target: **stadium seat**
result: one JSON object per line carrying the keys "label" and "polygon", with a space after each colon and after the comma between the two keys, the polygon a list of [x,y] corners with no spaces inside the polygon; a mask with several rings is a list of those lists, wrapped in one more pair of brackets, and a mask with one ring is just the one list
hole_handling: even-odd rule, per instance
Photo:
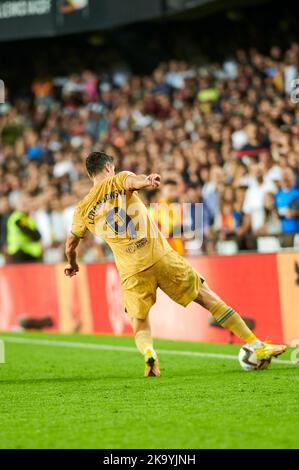
{"label": "stadium seat", "polygon": [[257,240],[257,246],[258,252],[263,253],[269,253],[276,252],[280,251],[281,247],[280,242],[278,238],[273,236],[268,236],[266,237],[258,237]]}
{"label": "stadium seat", "polygon": [[299,233],[298,233],[296,234],[295,234],[294,238],[293,247],[295,248],[299,248]]}
{"label": "stadium seat", "polygon": [[216,249],[218,254],[226,255],[230,255],[238,253],[238,246],[235,240],[228,240],[226,241],[218,241],[216,245]]}
{"label": "stadium seat", "polygon": [[201,240],[193,239],[195,240],[189,240],[185,242],[185,249],[187,254],[190,255],[197,255],[201,254],[202,250],[202,244]]}

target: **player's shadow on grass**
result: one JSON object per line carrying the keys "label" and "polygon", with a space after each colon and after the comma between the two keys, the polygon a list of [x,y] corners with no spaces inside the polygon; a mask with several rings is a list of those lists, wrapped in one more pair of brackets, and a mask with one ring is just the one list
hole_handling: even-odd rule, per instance
{"label": "player's shadow on grass", "polygon": [[18,385],[16,384],[25,385],[30,385],[46,383],[58,383],[89,382],[99,382],[109,380],[123,380],[127,379],[131,380],[135,377],[128,375],[124,376],[106,375],[96,377],[59,377],[43,378],[21,379],[23,378],[17,379],[10,379],[0,380],[0,385]]}
{"label": "player's shadow on grass", "polygon": [[[264,370],[259,370],[251,372],[245,372],[245,376],[251,376],[249,377],[256,376],[265,376],[265,377],[270,374],[272,378],[274,373],[275,375],[277,371],[281,374],[282,371],[290,372],[288,371],[294,371],[294,366],[290,365],[290,366],[275,364],[275,368],[271,366],[271,368]],[[231,375],[232,374],[240,374],[244,375],[244,371],[241,369],[239,369],[230,370]]]}
{"label": "player's shadow on grass", "polygon": [[[144,379],[143,375],[134,375],[134,373],[121,376],[117,376],[113,374],[100,375],[98,376],[84,377],[80,376],[64,377],[53,377],[9,379],[0,380],[0,385],[23,385],[46,384],[62,384],[79,382],[81,383],[102,382],[114,380],[118,381],[129,380],[131,384],[134,380],[160,384],[160,386],[163,384],[168,386],[172,384],[172,379],[180,378],[191,379],[195,377],[199,378],[201,376],[202,370],[198,368],[194,368],[188,372],[180,371],[176,371],[175,375],[171,371],[167,374],[166,372],[161,378],[150,378]],[[222,375],[226,377],[228,373],[233,376],[242,374],[243,378],[248,377],[259,376],[275,378],[277,377],[273,375],[277,372],[281,373],[282,371],[289,372],[290,370],[294,371],[294,366],[290,365],[290,366],[275,364],[275,368],[263,371],[259,371],[251,373],[245,373],[241,370],[227,367]],[[220,379],[219,371],[215,371],[211,370],[208,375],[205,370],[205,378],[212,378],[216,376]],[[177,381],[174,381],[174,385],[176,385]],[[165,381],[162,379],[170,379]]]}

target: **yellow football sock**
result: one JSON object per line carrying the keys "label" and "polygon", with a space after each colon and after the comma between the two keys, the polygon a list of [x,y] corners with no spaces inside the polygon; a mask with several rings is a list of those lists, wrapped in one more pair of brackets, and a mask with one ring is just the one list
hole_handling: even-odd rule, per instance
{"label": "yellow football sock", "polygon": [[145,350],[149,348],[153,350],[153,340],[152,338],[149,330],[141,330],[136,333],[135,338],[135,342],[138,349],[143,355],[145,354]]}
{"label": "yellow football sock", "polygon": [[257,339],[253,332],[250,330],[240,315],[222,301],[220,301],[215,304],[209,309],[210,312],[219,324],[224,328],[228,329],[245,342],[245,343],[249,344]]}

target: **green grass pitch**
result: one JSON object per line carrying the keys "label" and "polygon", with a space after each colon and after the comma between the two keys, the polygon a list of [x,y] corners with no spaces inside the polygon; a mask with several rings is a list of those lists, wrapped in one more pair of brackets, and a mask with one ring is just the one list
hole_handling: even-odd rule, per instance
{"label": "green grass pitch", "polygon": [[[299,448],[299,366],[288,363],[273,363],[269,370],[249,373],[242,371],[237,361],[226,358],[177,353],[181,351],[236,355],[239,346],[188,343],[169,341],[156,341],[156,347],[160,351],[161,378],[143,378],[143,363],[141,355],[132,351],[134,344],[132,338],[97,336],[25,333],[21,334],[1,334],[1,338],[5,340],[6,364],[0,364],[0,385],[1,389],[0,410],[0,448],[209,448]],[[282,356],[283,360],[289,360],[289,352]],[[25,339],[26,342],[15,342],[14,338]]]}

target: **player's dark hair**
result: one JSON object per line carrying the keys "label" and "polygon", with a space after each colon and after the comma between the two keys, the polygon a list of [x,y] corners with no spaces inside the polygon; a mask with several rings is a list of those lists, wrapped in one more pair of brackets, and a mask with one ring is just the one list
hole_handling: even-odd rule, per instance
{"label": "player's dark hair", "polygon": [[169,178],[170,179],[166,179],[163,184],[163,186],[169,185],[176,186],[178,185],[177,181]]}
{"label": "player's dark hair", "polygon": [[109,156],[103,152],[97,151],[89,154],[86,160],[86,169],[88,173],[91,177],[95,176],[102,171],[107,163],[113,164],[113,157]]}

